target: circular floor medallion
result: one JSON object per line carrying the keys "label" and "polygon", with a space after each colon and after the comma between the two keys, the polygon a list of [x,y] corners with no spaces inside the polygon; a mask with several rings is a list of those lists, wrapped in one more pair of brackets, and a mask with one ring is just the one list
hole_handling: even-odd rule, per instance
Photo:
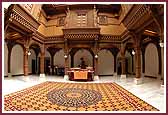
{"label": "circular floor medallion", "polygon": [[61,105],[59,106],[74,107],[81,107],[90,105],[95,104],[102,99],[102,95],[98,92],[94,90],[83,89],[75,88],[67,88],[65,89],[55,89],[49,92],[47,96],[49,101],[53,103],[54,104]]}

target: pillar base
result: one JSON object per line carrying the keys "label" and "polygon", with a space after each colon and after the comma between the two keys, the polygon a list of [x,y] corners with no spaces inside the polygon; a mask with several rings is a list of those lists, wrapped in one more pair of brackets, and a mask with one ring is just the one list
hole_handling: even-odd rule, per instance
{"label": "pillar base", "polygon": [[99,76],[97,75],[95,75],[93,80],[95,81],[99,81]]}
{"label": "pillar base", "polygon": [[162,84],[161,83],[161,88],[165,89],[163,88],[166,87]]}
{"label": "pillar base", "polygon": [[137,85],[139,85],[143,83],[143,79],[141,78],[134,78],[134,83]]}
{"label": "pillar base", "polygon": [[64,75],[64,80],[67,81],[69,80],[69,76],[68,75]]}
{"label": "pillar base", "polygon": [[8,77],[12,77],[12,74],[10,73],[8,73]]}
{"label": "pillar base", "polygon": [[45,74],[40,74],[40,77],[45,77]]}
{"label": "pillar base", "polygon": [[126,74],[122,74],[124,75],[121,75],[120,79],[126,79]]}
{"label": "pillar base", "polygon": [[117,76],[117,75],[116,71],[113,75],[113,76]]}

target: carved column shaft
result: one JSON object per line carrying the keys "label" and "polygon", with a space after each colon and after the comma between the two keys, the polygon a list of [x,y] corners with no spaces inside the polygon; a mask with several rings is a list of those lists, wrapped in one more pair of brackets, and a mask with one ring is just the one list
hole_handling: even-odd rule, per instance
{"label": "carved column shaft", "polygon": [[95,57],[97,54],[98,56],[98,47],[97,40],[95,41],[94,50],[95,55],[94,57],[94,72],[95,76],[98,76],[98,58]]}
{"label": "carved column shaft", "polygon": [[136,78],[140,78],[141,76],[141,51],[139,46],[138,45],[135,49],[135,54],[136,68]]}
{"label": "carved column shaft", "polygon": [[121,74],[123,75],[127,74],[126,73],[125,69],[126,71],[126,65],[125,67],[126,63],[126,60],[124,52],[124,44],[121,44],[121,52],[120,50],[121,54],[121,67],[122,71]]}
{"label": "carved column shaft", "polygon": [[29,49],[27,48],[25,48],[24,53],[24,76],[27,76],[29,71],[28,66],[28,53]]}
{"label": "carved column shaft", "polygon": [[69,68],[69,62],[68,58],[69,60],[68,55],[68,47],[67,40],[65,40],[64,52],[65,54],[64,55],[68,57],[64,57],[65,59],[65,75],[68,75],[68,72],[67,72]]}
{"label": "carved column shaft", "polygon": [[123,56],[121,59],[122,72],[123,75],[127,74],[126,73],[125,69],[126,71],[126,58]]}
{"label": "carved column shaft", "polygon": [[40,74],[41,76],[45,75],[44,71],[45,61],[45,50],[44,43],[41,47],[41,51],[40,62]]}
{"label": "carved column shaft", "polygon": [[11,53],[12,49],[13,45],[12,47],[9,43],[7,46],[8,46],[8,73],[11,73],[11,60],[10,62],[11,58]]}
{"label": "carved column shaft", "polygon": [[45,56],[45,52],[41,52],[40,61],[40,74],[44,74],[44,66],[45,62],[44,64],[45,58],[44,60]]}
{"label": "carved column shaft", "polygon": [[51,63],[52,75],[54,75],[54,55],[51,55]]}

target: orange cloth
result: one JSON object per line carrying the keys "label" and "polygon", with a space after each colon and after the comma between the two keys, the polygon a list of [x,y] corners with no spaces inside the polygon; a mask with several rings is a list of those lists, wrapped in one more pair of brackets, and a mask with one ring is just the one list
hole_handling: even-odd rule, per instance
{"label": "orange cloth", "polygon": [[74,79],[87,79],[87,76],[88,72],[86,71],[74,71]]}

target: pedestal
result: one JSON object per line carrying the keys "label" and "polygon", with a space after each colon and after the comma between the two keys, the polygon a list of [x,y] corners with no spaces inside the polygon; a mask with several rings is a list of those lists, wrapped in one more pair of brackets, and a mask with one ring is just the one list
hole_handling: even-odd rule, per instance
{"label": "pedestal", "polygon": [[65,81],[69,81],[69,76],[68,75],[64,75],[64,79]]}
{"label": "pedestal", "polygon": [[139,85],[143,83],[143,79],[141,78],[134,78],[134,83],[137,85]]}
{"label": "pedestal", "polygon": [[8,77],[12,77],[12,74],[10,73],[8,73]]}
{"label": "pedestal", "polygon": [[99,76],[97,75],[95,75],[93,80],[95,81],[99,81]]}
{"label": "pedestal", "polygon": [[126,75],[124,74],[122,75],[121,75],[120,79],[126,79]]}
{"label": "pedestal", "polygon": [[40,74],[40,77],[45,77],[45,74]]}
{"label": "pedestal", "polygon": [[113,75],[113,76],[117,76],[117,75],[116,71]]}

